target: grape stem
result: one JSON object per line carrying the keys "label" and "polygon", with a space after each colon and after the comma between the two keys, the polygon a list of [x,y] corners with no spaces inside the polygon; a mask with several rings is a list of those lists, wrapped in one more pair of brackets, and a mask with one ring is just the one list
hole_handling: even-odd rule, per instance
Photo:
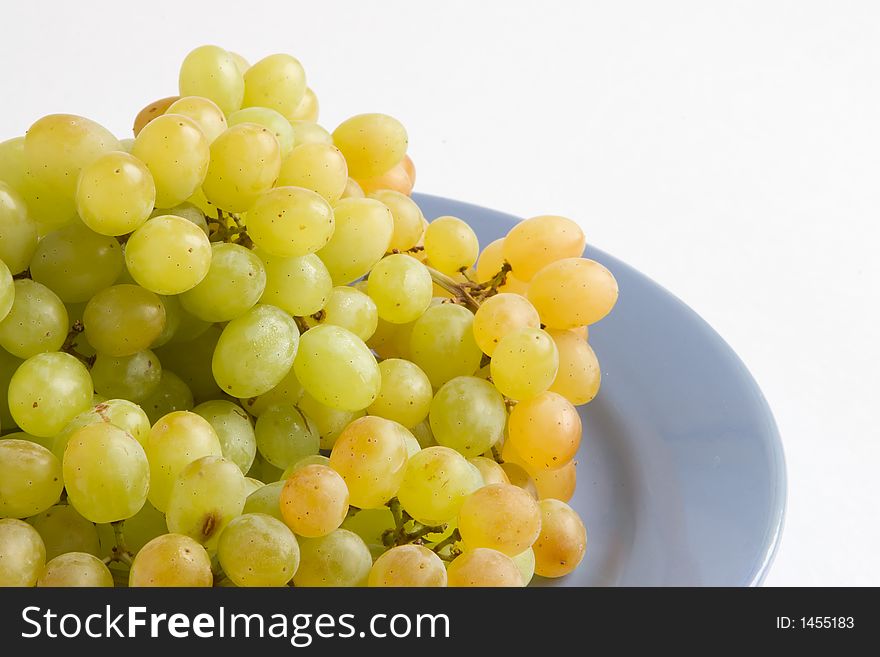
{"label": "grape stem", "polygon": [[[423,544],[422,538],[428,534],[444,532],[446,525],[434,526],[426,525],[416,521],[402,509],[399,501],[395,496],[387,504],[391,511],[395,524],[395,529],[389,529],[383,532],[382,538],[383,544],[387,547],[393,547],[408,544]],[[408,530],[407,525],[411,523],[413,527]]]}
{"label": "grape stem", "polygon": [[470,309],[472,312],[476,312],[482,302],[488,298],[498,293],[498,288],[506,282],[507,275],[512,269],[509,263],[505,261],[498,273],[484,283],[477,283],[468,279],[464,271],[462,271],[466,278],[465,282],[457,282],[447,275],[425,264],[433,281],[442,288],[453,295],[453,301]]}
{"label": "grape stem", "polygon": [[87,368],[91,369],[96,359],[95,355],[88,357],[84,355],[76,349],[78,337],[84,330],[84,325],[80,320],[76,320],[72,326],[60,350],[61,351],[72,355],[82,362]]}
{"label": "grape stem", "polygon": [[111,549],[111,553],[108,563],[115,561],[122,562],[130,567],[133,561],[133,555],[128,549],[125,540],[123,531],[124,519],[110,523],[114,531],[115,544]]}
{"label": "grape stem", "polygon": [[212,242],[225,242],[238,244],[247,248],[253,248],[253,243],[247,233],[246,227],[242,224],[240,216],[234,213],[225,213],[218,207],[217,214],[217,220],[209,220],[209,237]]}
{"label": "grape stem", "polygon": [[[456,557],[461,553],[461,550],[454,545],[462,539],[458,528],[455,528],[449,536],[432,547],[432,549],[441,559],[450,561]],[[450,548],[448,556],[440,553],[449,545]]]}

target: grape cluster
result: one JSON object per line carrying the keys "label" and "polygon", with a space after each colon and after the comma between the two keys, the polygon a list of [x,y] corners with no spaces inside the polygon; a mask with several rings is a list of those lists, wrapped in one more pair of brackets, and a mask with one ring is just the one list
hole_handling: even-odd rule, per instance
{"label": "grape cluster", "polygon": [[583,256],[585,237],[575,222],[559,216],[534,216],[482,249],[467,222],[447,215],[428,222],[410,196],[416,176],[402,123],[382,113],[353,116],[330,133],[317,123],[318,101],[297,58],[277,53],[250,65],[238,54],[205,45],[189,53],[180,68],[179,95],[150,103],[135,119],[133,139],[119,139],[95,121],[59,113],[36,120],[25,136],[0,143],[0,548],[0,586],[524,586],[536,574],[554,578],[574,571],[586,553],[586,528],[567,502],[573,494],[582,423],[575,407],[596,397],[601,375],[586,329],[613,309],[618,285],[605,267]]}

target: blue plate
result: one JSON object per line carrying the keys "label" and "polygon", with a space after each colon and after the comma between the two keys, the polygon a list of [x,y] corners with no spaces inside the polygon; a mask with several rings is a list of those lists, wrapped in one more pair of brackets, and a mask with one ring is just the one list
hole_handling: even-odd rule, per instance
{"label": "blue plate", "polygon": [[[714,330],[678,299],[626,264],[590,246],[585,255],[602,263],[616,276],[620,290],[619,302],[609,316],[590,329],[590,341],[601,363],[603,380],[597,399],[579,409],[585,430],[578,458],[578,486],[571,504],[582,515],[589,534],[585,560],[573,574],[557,580],[536,579],[539,585],[586,586],[759,586],[768,571],[781,535],[786,495],[786,478],[783,451],[773,416],[757,384],[734,352]],[[474,228],[483,246],[505,235],[517,218],[478,206],[418,193],[415,198],[428,219],[447,214],[463,218]]]}

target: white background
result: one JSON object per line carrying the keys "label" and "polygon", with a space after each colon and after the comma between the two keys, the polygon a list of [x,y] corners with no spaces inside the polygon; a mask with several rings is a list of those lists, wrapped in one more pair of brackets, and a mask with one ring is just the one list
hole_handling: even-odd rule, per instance
{"label": "white background", "polygon": [[408,128],[421,191],[457,198],[521,215],[557,212],[580,220],[590,241],[652,276],[703,315],[746,361],[774,409],[784,439],[790,479],[789,504],[784,539],[767,585],[880,585],[880,475],[880,339],[880,227],[880,4],[873,2],[689,2],[309,2],[167,2],[9,2],[0,11],[0,139],[20,135],[39,115],[62,111],[87,115],[126,137],[136,110],[152,99],[175,94],[179,61],[195,45],[215,42],[254,60],[276,51],[299,56],[322,103],[322,123],[331,129],[347,115],[378,110],[398,116]]}

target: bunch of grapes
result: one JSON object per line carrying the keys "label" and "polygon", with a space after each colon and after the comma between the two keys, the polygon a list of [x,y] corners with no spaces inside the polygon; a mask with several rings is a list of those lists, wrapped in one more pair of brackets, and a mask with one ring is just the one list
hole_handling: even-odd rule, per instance
{"label": "bunch of grapes", "polygon": [[553,215],[530,218],[481,251],[475,233],[463,219],[447,216],[428,222],[410,195],[416,177],[404,126],[387,114],[357,114],[329,133],[317,123],[318,101],[297,58],[277,53],[250,65],[237,54],[207,45],[190,52],[180,68],[179,95],[154,102],[136,116],[133,139],[121,139],[88,118],[59,114],[42,117],[22,136],[0,145],[0,586],[524,586],[535,574],[559,578],[577,568],[587,548],[584,524],[567,503],[574,491],[581,422],[575,406],[592,401],[600,385],[600,369],[586,330],[611,310],[617,298],[617,282],[601,264],[582,257],[585,236],[574,221]]}

